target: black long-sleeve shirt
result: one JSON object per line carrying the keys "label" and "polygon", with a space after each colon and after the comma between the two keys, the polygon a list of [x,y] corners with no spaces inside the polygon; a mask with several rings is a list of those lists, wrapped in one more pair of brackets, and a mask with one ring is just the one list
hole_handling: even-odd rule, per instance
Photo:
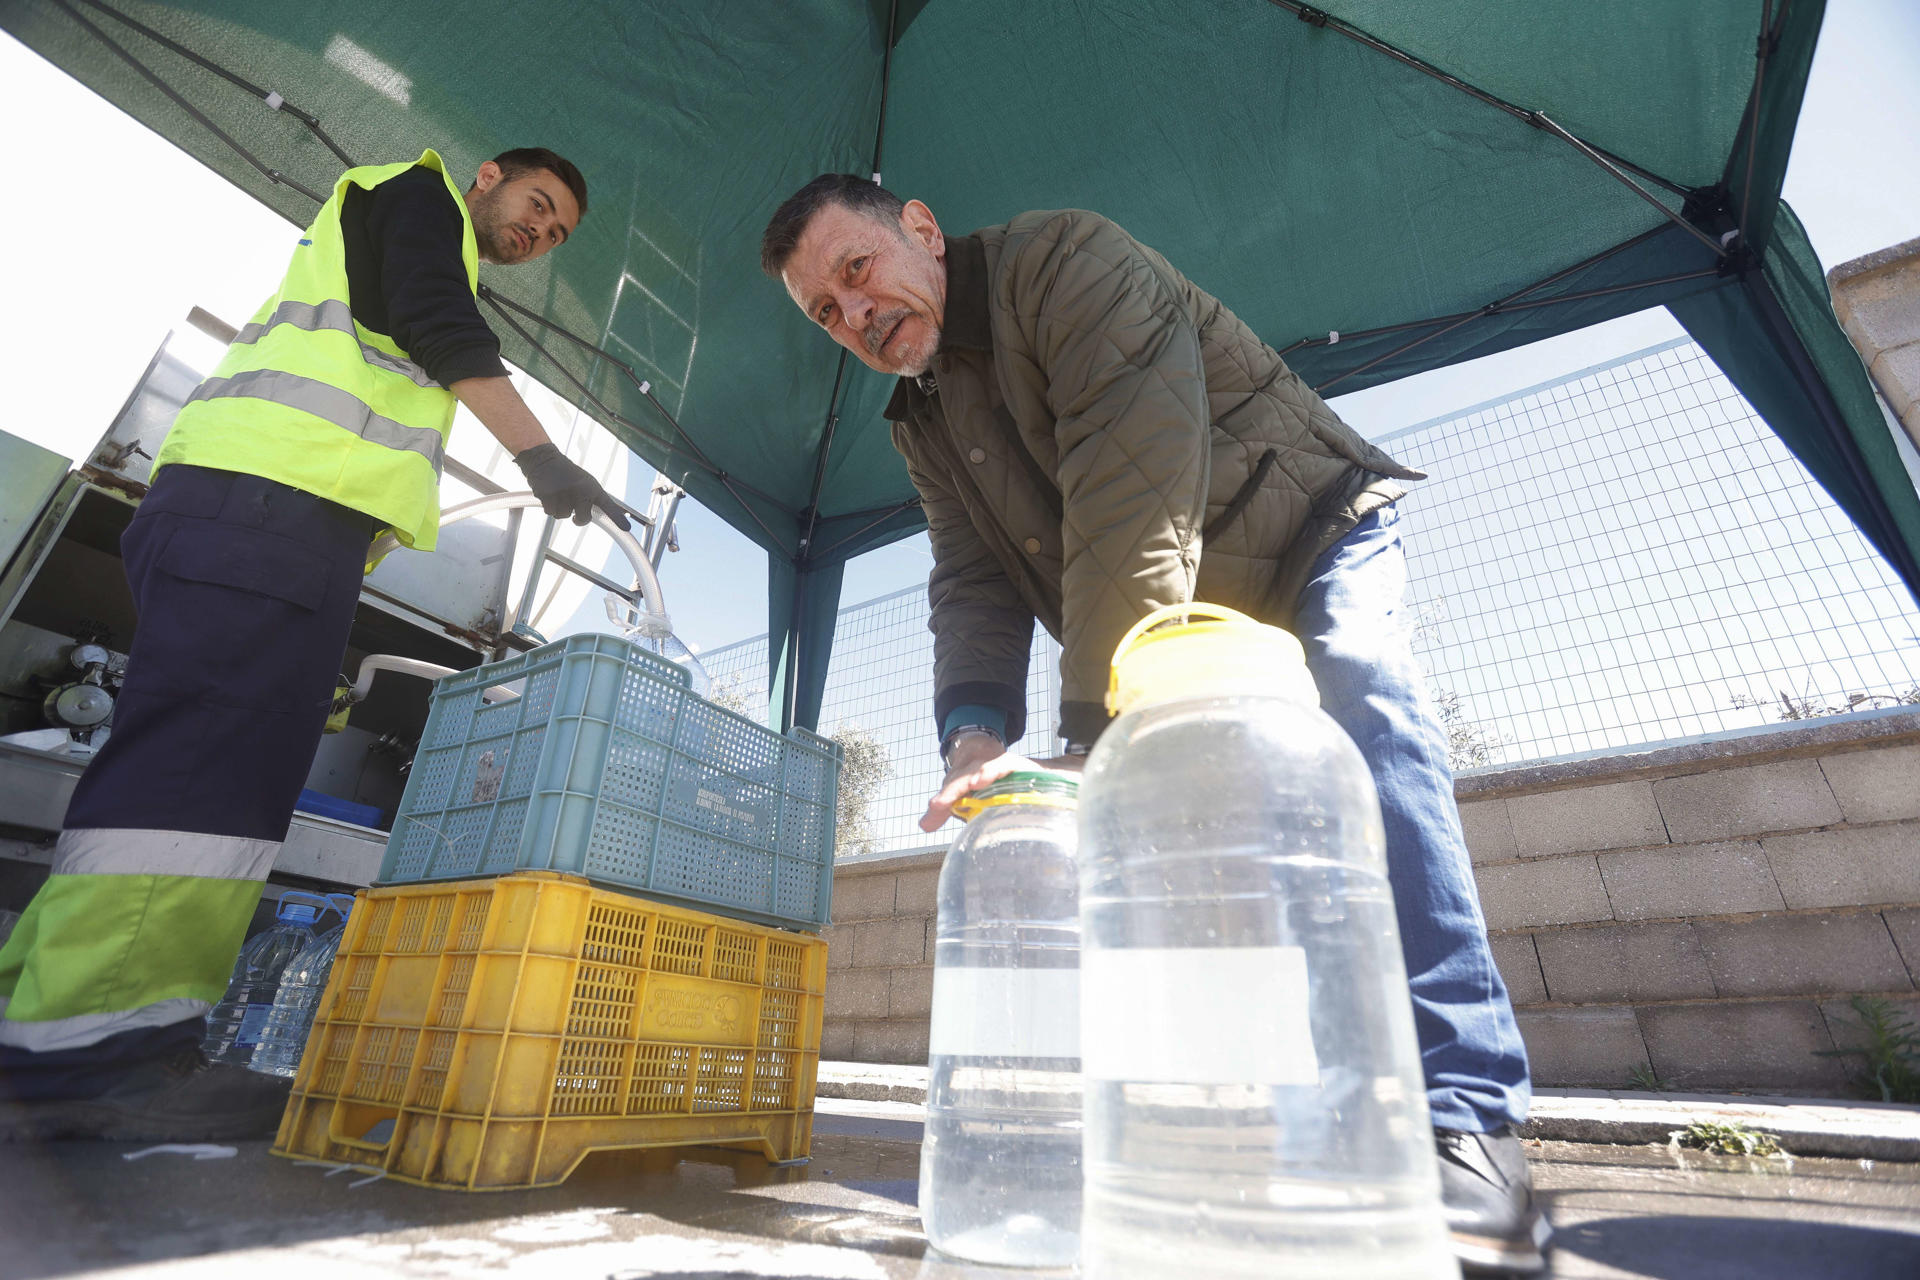
{"label": "black long-sleeve shirt", "polygon": [[389,337],[443,387],[465,378],[506,376],[498,339],[482,316],[468,284],[462,257],[463,218],[441,176],[422,165],[372,188],[349,187],[340,210],[351,310],[359,324]]}

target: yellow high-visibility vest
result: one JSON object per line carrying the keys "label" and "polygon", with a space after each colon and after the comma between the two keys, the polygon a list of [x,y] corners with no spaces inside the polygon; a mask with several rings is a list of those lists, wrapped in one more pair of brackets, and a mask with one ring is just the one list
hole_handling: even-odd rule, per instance
{"label": "yellow high-visibility vest", "polygon": [[468,206],[437,153],[429,148],[418,161],[349,169],[339,178],[328,201],[299,241],[279,290],[239,333],[214,371],[188,398],[160,450],[155,470],[174,462],[259,475],[371,515],[405,545],[427,552],[437,543],[439,478],[457,401],[389,338],[360,325],[351,315],[340,209],[349,186],[370,189],[421,164],[439,173],[460,210],[463,226],[462,252],[469,288],[478,291],[478,249]]}

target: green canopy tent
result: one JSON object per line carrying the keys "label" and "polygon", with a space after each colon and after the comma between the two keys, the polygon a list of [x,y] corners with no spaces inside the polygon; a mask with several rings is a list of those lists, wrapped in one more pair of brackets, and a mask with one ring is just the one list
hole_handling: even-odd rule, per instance
{"label": "green canopy tent", "polygon": [[875,172],[959,232],[1030,208],[1087,207],[1111,215],[1230,305],[1326,394],[1339,394],[1663,304],[1681,321],[1916,592],[1920,592],[1920,508],[1862,368],[1831,314],[1820,265],[1779,189],[1824,7],[1818,0],[1463,1],[1419,6],[1384,0],[1113,0],[1100,4],[981,0],[454,4],[0,0],[0,23],[30,46],[301,225],[344,164],[402,159],[431,144],[461,173],[509,145],[552,145],[580,163],[592,185],[592,211],[563,254],[482,280],[509,358],[588,410],[638,453],[768,550],[776,711],[787,724],[817,719],[844,560],[919,529],[923,522],[881,416],[889,383],[839,354],[757,269],[758,233],[779,201],[818,171]]}

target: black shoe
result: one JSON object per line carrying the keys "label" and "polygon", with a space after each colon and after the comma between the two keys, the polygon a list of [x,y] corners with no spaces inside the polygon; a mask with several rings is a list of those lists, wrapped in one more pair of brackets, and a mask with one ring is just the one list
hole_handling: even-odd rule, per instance
{"label": "black shoe", "polygon": [[96,1098],[0,1102],[0,1142],[83,1140],[162,1142],[215,1142],[272,1137],[276,1132],[289,1096],[291,1079],[257,1073],[239,1066],[209,1063],[196,1045],[134,1067]]}
{"label": "black shoe", "polygon": [[1486,1135],[1436,1128],[1443,1204],[1456,1256],[1468,1274],[1527,1276],[1543,1274],[1552,1230],[1534,1201],[1524,1150],[1509,1126]]}

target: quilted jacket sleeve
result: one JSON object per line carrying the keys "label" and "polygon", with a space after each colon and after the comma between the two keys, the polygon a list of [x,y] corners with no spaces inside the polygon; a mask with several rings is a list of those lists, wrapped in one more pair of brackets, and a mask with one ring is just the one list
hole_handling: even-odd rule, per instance
{"label": "quilted jacket sleeve", "polygon": [[963,705],[990,705],[1006,713],[1006,741],[1017,742],[1025,729],[1027,672],[1035,619],[977,531],[960,498],[934,477],[933,468],[916,459],[905,425],[897,424],[893,430],[927,519],[934,567],[929,579],[930,627],[934,637],[936,735],[950,710]]}
{"label": "quilted jacket sleeve", "polygon": [[1104,217],[1068,210],[1050,217],[1015,247],[1007,280],[1021,349],[998,354],[1030,365],[1008,376],[1039,381],[1055,424],[1056,476],[1062,495],[1062,732],[1072,741],[1092,741],[1107,722],[1104,699],[1111,656],[1124,631],[1153,608],[1191,600],[1200,559],[1208,476],[1208,413],[1199,332],[1167,265]]}

